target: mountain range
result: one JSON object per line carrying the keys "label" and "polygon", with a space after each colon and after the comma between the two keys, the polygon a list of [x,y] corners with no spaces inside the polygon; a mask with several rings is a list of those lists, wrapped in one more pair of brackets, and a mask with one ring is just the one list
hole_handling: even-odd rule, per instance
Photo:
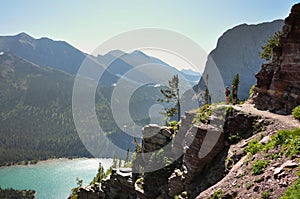
{"label": "mountain range", "polygon": [[[7,52],[12,52],[19,57],[41,66],[45,66],[64,71],[72,75],[76,75],[85,58],[93,59],[94,63],[98,65],[105,72],[104,77],[100,83],[103,85],[111,85],[117,82],[120,78],[124,74],[135,67],[145,64],[158,64],[184,76],[188,81],[194,84],[200,79],[200,74],[194,73],[186,74],[184,71],[182,72],[162,61],[156,58],[149,56],[142,52],[137,50],[131,53],[126,53],[119,50],[113,50],[104,55],[99,55],[95,57],[82,52],[64,41],[57,41],[47,38],[36,39],[25,33],[21,33],[14,36],[0,36],[0,51]],[[137,76],[142,74],[140,72]]]}
{"label": "mountain range", "polygon": [[[184,76],[191,82],[198,81],[200,75],[190,70],[179,70],[156,58],[147,55],[139,50],[128,53],[118,50],[114,50],[104,55],[93,56],[82,52],[64,41],[54,41],[48,38],[35,39],[25,33],[21,33],[14,36],[0,36],[0,130],[0,165],[10,164],[23,160],[43,159],[53,157],[91,156],[82,144],[76,132],[71,112],[72,92],[75,75],[86,57],[105,72],[104,78],[100,80],[95,99],[98,119],[104,124],[103,129],[107,132],[110,139],[119,146],[133,149],[132,137],[125,134],[115,124],[110,107],[111,99],[111,94],[114,88],[114,84],[125,74],[143,64],[157,64]],[[239,93],[241,98],[247,97],[250,87],[255,83],[254,74],[258,71],[262,62],[258,54],[262,46],[272,34],[281,28],[283,21],[279,20],[273,22],[254,25],[248,25],[244,24],[233,28],[227,31],[219,38],[217,46],[210,54],[217,66],[223,78],[225,85],[230,85],[235,72],[240,74],[240,86]],[[149,123],[149,108],[161,98],[159,89],[153,85],[143,90],[137,91],[130,101],[130,109],[133,119],[143,125]],[[137,69],[137,78],[125,80],[139,84],[139,78],[150,76]],[[210,60],[208,59],[204,73],[209,73]],[[197,86],[203,87],[203,78]],[[113,151],[106,151],[111,155]]]}

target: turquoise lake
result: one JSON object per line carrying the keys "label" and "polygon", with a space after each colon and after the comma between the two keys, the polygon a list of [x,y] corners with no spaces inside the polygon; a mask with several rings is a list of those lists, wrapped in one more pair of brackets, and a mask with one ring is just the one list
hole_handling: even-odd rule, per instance
{"label": "turquoise lake", "polygon": [[89,184],[89,183],[97,173],[99,162],[103,165],[105,169],[109,168],[112,164],[112,159],[74,159],[70,160],[66,159],[59,159],[53,160],[41,161],[34,165],[18,166],[0,167],[0,184],[1,188],[28,189],[32,189],[37,191],[36,197],[39,199],[60,199],[67,198],[70,194],[72,188],[76,187],[76,178],[83,179],[83,185]]}

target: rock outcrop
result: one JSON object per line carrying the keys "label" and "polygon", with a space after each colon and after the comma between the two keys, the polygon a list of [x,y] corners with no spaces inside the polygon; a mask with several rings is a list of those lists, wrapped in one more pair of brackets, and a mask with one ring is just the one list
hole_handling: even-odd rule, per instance
{"label": "rock outcrop", "polygon": [[120,169],[114,169],[112,170],[112,174],[105,179],[100,182],[102,183],[96,183],[91,185],[85,186],[80,187],[77,194],[79,199],[105,199],[109,198],[128,199],[135,199],[137,198],[137,194],[135,190],[133,180],[132,182],[132,177],[131,168],[124,168]]}
{"label": "rock outcrop", "polygon": [[[215,128],[210,125],[205,125],[201,126],[194,126],[187,132],[185,141],[186,141],[184,154],[183,159],[184,164],[186,171],[186,181],[192,181],[194,177],[197,177],[197,174],[201,173],[206,165],[208,165],[212,160],[225,146],[224,138],[224,134],[221,129]],[[202,151],[204,151],[208,154],[201,154]]]}
{"label": "rock outcrop", "polygon": [[[202,77],[206,77],[206,74],[209,74],[208,85],[213,85],[216,76],[215,71],[212,70],[214,63],[217,67],[223,80],[225,86],[231,86],[232,81],[235,74],[239,72],[240,79],[240,83],[238,95],[239,99],[246,99],[249,95],[249,90],[256,80],[254,76],[260,69],[263,62],[259,55],[261,48],[272,34],[280,30],[284,24],[282,19],[271,22],[263,23],[255,25],[242,24],[226,31],[218,40],[216,48],[210,53],[205,66],[205,70]],[[201,78],[198,86],[203,90],[205,88],[205,78]],[[225,94],[221,91],[221,98]]]}
{"label": "rock outcrop", "polygon": [[256,74],[257,82],[253,99],[255,104],[258,109],[267,110],[281,114],[290,114],[294,107],[300,104],[300,4],[295,4],[292,8],[290,15],[285,20],[285,24],[282,30],[282,34],[279,38],[279,46],[273,49],[273,56],[271,62],[263,65],[261,71]]}
{"label": "rock outcrop", "polygon": [[152,124],[145,126],[143,129],[143,137],[142,141],[143,151],[145,153],[152,152],[160,149],[172,140],[173,130],[171,127],[163,127],[153,124]]}

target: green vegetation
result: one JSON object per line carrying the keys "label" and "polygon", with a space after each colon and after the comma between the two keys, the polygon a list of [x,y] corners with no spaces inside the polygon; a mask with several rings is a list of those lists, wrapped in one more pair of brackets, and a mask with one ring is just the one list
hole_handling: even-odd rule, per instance
{"label": "green vegetation", "polygon": [[99,164],[98,171],[96,175],[93,179],[90,184],[100,183],[102,179],[103,179],[107,176],[105,172],[104,173],[104,168],[101,164],[100,162]]}
{"label": "green vegetation", "polygon": [[254,139],[250,141],[247,146],[244,150],[244,153],[251,153],[249,154],[254,155],[258,152],[263,148],[263,145],[258,142],[257,139]]}
{"label": "green vegetation", "polygon": [[240,82],[239,78],[239,74],[236,74],[233,79],[232,84],[233,85],[237,88],[235,89],[238,90],[238,87]]}
{"label": "green vegetation", "polygon": [[252,85],[249,91],[249,96],[250,98],[253,94],[255,87],[255,85]]}
{"label": "green vegetation", "polygon": [[196,114],[197,113],[193,121],[193,123],[198,124],[202,123],[207,124],[208,124],[209,120],[209,118],[212,114],[212,110],[210,106],[211,105],[206,104],[200,107],[200,108],[195,110]]}
{"label": "green vegetation", "polygon": [[204,95],[204,104],[211,104],[211,97],[208,87],[208,76],[209,78],[208,74],[206,74],[205,83],[206,83],[206,87]]}
{"label": "green vegetation", "polygon": [[294,182],[292,186],[291,185],[280,199],[296,199],[300,198],[300,172],[298,172],[298,177],[295,182]]}
{"label": "green vegetation", "polygon": [[16,190],[11,188],[7,189],[2,189],[0,186],[0,198],[15,199],[13,198],[24,199],[32,199],[36,197],[34,196],[36,192],[32,190]]}
{"label": "green vegetation", "polygon": [[238,103],[239,99],[238,98],[238,89],[240,81],[239,78],[239,74],[236,74],[233,79],[232,84],[232,91],[231,100],[234,105]]}
{"label": "green vegetation", "polygon": [[262,52],[259,53],[259,54],[261,58],[266,60],[269,61],[272,59],[273,53],[273,49],[279,45],[279,37],[281,34],[281,32],[276,32],[275,34],[271,36],[264,46],[262,46]]}
{"label": "green vegetation", "polygon": [[[85,147],[82,143],[77,133],[73,119],[72,110],[72,93],[74,81],[74,77],[63,72],[52,69],[40,67],[8,53],[0,56],[0,141],[0,166],[15,164],[27,164],[51,158],[70,157],[92,157]],[[95,107],[98,120],[108,139],[116,145],[128,149],[133,150],[134,146],[132,142],[132,137],[125,133],[115,124],[110,105],[110,99],[113,88],[106,86],[99,86],[96,92],[95,101]],[[145,87],[145,89],[136,91],[130,101],[130,111],[134,120],[140,125],[144,125],[149,122],[149,118],[144,118],[145,112],[148,113],[149,107],[157,100],[157,96],[162,94],[155,88]],[[105,146],[110,143],[101,143],[101,152],[103,157],[109,157],[115,153]],[[134,125],[128,124],[127,130],[134,131]],[[90,140],[94,139],[92,134]]]}
{"label": "green vegetation", "polygon": [[149,163],[150,167],[152,165],[160,164],[158,163],[163,162],[165,166],[166,166],[170,165],[173,161],[169,159],[167,155],[165,153],[163,149],[159,149],[161,150],[156,151],[152,154],[150,158]]}
{"label": "green vegetation", "polygon": [[178,126],[179,126],[177,121],[173,120],[173,121],[168,122],[168,126],[172,127],[174,132],[178,130]]}
{"label": "green vegetation", "polygon": [[170,81],[169,79],[169,84],[166,89],[162,89],[160,90],[164,97],[164,99],[158,99],[159,102],[162,102],[171,103],[171,107],[167,108],[164,108],[162,114],[163,114],[168,118],[172,118],[176,113],[177,115],[177,121],[180,121],[181,112],[180,111],[181,107],[180,104],[179,85],[179,80],[178,75],[174,75],[172,79]]}
{"label": "green vegetation", "polygon": [[292,113],[295,119],[300,120],[300,105],[298,106],[296,106],[292,111]]}
{"label": "green vegetation", "polygon": [[0,57],[0,74],[5,74],[5,78],[0,78],[0,138],[1,142],[0,147],[0,166],[21,163],[37,162],[39,160],[58,157],[76,157],[80,156],[87,157],[91,156],[81,142],[76,132],[71,110],[71,97],[74,77],[61,72],[46,68],[39,67],[7,53]]}
{"label": "green vegetation", "polygon": [[254,175],[258,175],[263,173],[264,171],[263,169],[268,165],[269,161],[265,160],[258,160],[254,161],[252,168],[252,174]]}
{"label": "green vegetation", "polygon": [[268,199],[270,196],[270,191],[269,190],[267,191],[262,192],[262,196],[261,194],[262,198],[263,199]]}
{"label": "green vegetation", "polygon": [[143,189],[143,179],[144,181],[143,177],[141,177],[137,179],[136,182],[135,182],[140,189]]}
{"label": "green vegetation", "polygon": [[283,155],[287,157],[292,157],[298,154],[299,154],[300,148],[300,128],[295,128],[297,129],[289,130],[282,130],[278,131],[275,135],[271,136],[271,141],[265,145],[260,143],[256,140],[252,140],[245,149],[244,152],[253,155],[260,151],[267,151],[277,146],[281,146],[281,151],[279,155],[281,156]]}
{"label": "green vegetation", "polygon": [[76,181],[77,187],[73,188],[72,191],[71,195],[71,199],[78,199],[77,193],[80,187],[82,186],[83,180],[82,180],[78,178],[76,178]]}
{"label": "green vegetation", "polygon": [[241,135],[240,137],[239,133],[235,133],[237,134],[233,134],[228,137],[228,138],[231,144],[232,143],[236,143],[240,141],[241,139]]}
{"label": "green vegetation", "polygon": [[253,183],[249,183],[246,185],[246,189],[249,190],[253,185]]}
{"label": "green vegetation", "polygon": [[223,198],[224,194],[222,190],[220,189],[215,192],[214,193],[209,199],[219,199]]}

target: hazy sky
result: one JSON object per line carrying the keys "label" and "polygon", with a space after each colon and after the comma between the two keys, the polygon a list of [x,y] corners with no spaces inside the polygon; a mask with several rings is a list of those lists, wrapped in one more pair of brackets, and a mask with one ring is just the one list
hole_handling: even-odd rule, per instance
{"label": "hazy sky", "polygon": [[217,40],[226,30],[242,23],[253,24],[270,21],[277,19],[283,19],[288,16],[292,5],[298,2],[294,0],[229,0],[225,1],[217,0],[140,0],[67,0],[46,0],[42,1],[30,0],[1,0],[0,35],[13,35],[21,32],[25,32],[36,38],[47,37],[57,40],[63,40],[85,52],[90,53],[100,44],[113,36],[126,31],[142,28],[162,28],[172,30],[180,33],[192,39],[208,52],[215,48]]}

